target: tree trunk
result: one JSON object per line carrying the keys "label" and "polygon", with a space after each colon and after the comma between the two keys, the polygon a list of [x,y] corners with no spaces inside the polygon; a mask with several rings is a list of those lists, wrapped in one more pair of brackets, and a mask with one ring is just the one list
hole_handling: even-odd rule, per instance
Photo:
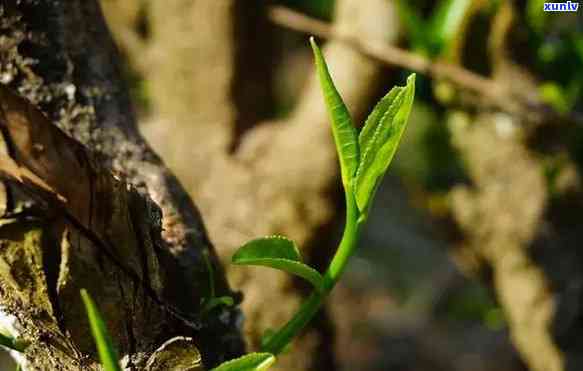
{"label": "tree trunk", "polygon": [[39,108],[47,117],[3,87],[1,98],[2,158],[0,168],[2,176],[2,217],[0,225],[0,303],[5,311],[16,317],[16,327],[21,336],[32,344],[25,350],[27,369],[96,369],[95,350],[78,290],[86,287],[98,304],[128,369],[169,369],[157,360],[185,349],[194,362],[198,349],[207,368],[243,352],[243,345],[238,326],[240,315],[237,309],[219,308],[204,316],[200,311],[200,300],[209,295],[210,280],[214,281],[217,295],[232,295],[208,238],[198,212],[182,187],[142,138],[137,129],[125,86],[121,81],[116,52],[97,3],[89,0],[40,2],[3,0],[0,4],[0,74],[3,84]]}

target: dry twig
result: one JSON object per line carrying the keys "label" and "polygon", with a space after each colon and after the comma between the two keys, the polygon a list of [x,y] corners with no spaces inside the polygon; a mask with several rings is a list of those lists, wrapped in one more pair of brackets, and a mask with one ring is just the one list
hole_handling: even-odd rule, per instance
{"label": "dry twig", "polygon": [[503,111],[519,115],[535,122],[560,119],[583,125],[583,117],[575,113],[571,113],[568,117],[564,117],[544,103],[536,93],[531,91],[517,91],[507,84],[475,73],[460,66],[450,63],[438,61],[434,61],[422,56],[380,41],[372,40],[365,40],[354,35],[339,32],[326,22],[318,20],[281,6],[275,6],[270,9],[269,16],[272,21],[279,25],[299,32],[311,34],[322,38],[338,40],[349,45],[363,54],[389,65],[398,66],[420,73],[435,79],[447,80],[460,88],[476,94],[483,99],[485,103]]}

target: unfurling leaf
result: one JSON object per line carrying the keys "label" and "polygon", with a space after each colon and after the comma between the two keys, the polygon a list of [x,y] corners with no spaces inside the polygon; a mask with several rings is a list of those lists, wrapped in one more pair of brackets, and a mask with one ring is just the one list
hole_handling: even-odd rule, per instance
{"label": "unfurling leaf", "polygon": [[355,194],[358,207],[362,214],[366,217],[367,212],[378,186],[392,159],[405,128],[412,105],[414,96],[415,75],[413,74],[408,78],[406,87],[395,87],[379,102],[368,118],[359,136],[359,145],[362,151],[362,155],[355,178]]}
{"label": "unfurling leaf", "polygon": [[332,129],[339,158],[342,180],[345,188],[350,184],[358,166],[359,158],[359,149],[357,139],[357,134],[348,110],[334,85],[327,66],[321,51],[312,37],[310,41],[314,54],[318,75],[322,89],[326,106],[332,122]]}
{"label": "unfurling leaf", "polygon": [[276,358],[273,354],[269,353],[251,353],[236,359],[228,361],[211,370],[212,371],[261,371],[266,370],[274,363]]}
{"label": "unfurling leaf", "polygon": [[322,277],[318,271],[301,262],[301,257],[296,245],[293,241],[281,236],[270,236],[249,241],[241,247],[233,256],[232,260],[233,264],[242,265],[254,265],[270,267],[291,273],[307,280],[317,289],[321,288]]}
{"label": "unfurling leaf", "polygon": [[118,361],[118,356],[107,330],[105,323],[100,314],[95,304],[85,289],[80,292],[85,305],[90,324],[92,334],[95,340],[100,359],[105,371],[121,371]]}

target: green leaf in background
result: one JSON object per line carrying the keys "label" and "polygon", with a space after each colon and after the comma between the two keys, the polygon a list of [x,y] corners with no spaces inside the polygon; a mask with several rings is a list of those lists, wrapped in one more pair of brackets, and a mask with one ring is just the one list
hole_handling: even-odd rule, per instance
{"label": "green leaf in background", "polygon": [[322,277],[319,272],[301,262],[301,257],[296,245],[293,241],[281,236],[269,236],[271,237],[260,238],[252,240],[243,245],[232,257],[233,264],[240,265],[256,265],[269,267],[285,271],[303,278],[310,282],[317,289],[321,288]]}
{"label": "green leaf in background", "polygon": [[528,0],[526,6],[526,17],[527,21],[533,29],[537,32],[542,32],[545,24],[547,13],[543,11],[544,7],[545,0]]}
{"label": "green leaf in background", "polygon": [[273,354],[269,353],[251,353],[236,359],[228,361],[211,370],[212,371],[261,371],[266,370],[274,363],[276,358]]}
{"label": "green leaf in background", "polygon": [[0,332],[0,345],[4,346],[12,350],[18,351],[19,352],[23,352],[25,349],[27,345],[26,343],[22,342],[11,336],[7,333],[6,333],[2,332]]}
{"label": "green leaf in background", "polygon": [[411,44],[411,48],[415,51],[423,53],[427,52],[427,35],[431,35],[427,32],[428,26],[416,11],[409,5],[408,0],[399,0],[397,3],[397,12],[399,19],[405,30]]}
{"label": "green leaf in background", "polygon": [[448,49],[451,43],[460,30],[462,23],[467,12],[470,8],[472,0],[442,0],[433,13],[429,23],[429,27],[427,31],[431,36],[432,43],[434,54],[441,54]]}
{"label": "green leaf in background", "polygon": [[349,187],[351,181],[356,171],[359,160],[359,149],[357,139],[357,134],[348,110],[334,85],[327,66],[321,51],[312,36],[310,41],[314,54],[318,74],[328,112],[332,122],[332,128],[340,163],[342,179],[345,188]]}
{"label": "green leaf in background", "polygon": [[92,334],[95,339],[99,356],[105,371],[121,371],[118,361],[118,357],[110,337],[107,331],[106,326],[95,304],[85,289],[81,289],[81,294],[87,313],[89,320]]}
{"label": "green leaf in background", "polygon": [[579,34],[574,37],[574,48],[580,60],[583,61],[583,34]]}
{"label": "green leaf in background", "polygon": [[415,74],[411,74],[407,80],[407,86],[393,88],[377,105],[367,120],[364,127],[359,136],[359,140],[363,153],[355,178],[355,194],[358,207],[362,214],[366,217],[367,212],[378,186],[392,159],[405,128],[413,102],[415,87]]}

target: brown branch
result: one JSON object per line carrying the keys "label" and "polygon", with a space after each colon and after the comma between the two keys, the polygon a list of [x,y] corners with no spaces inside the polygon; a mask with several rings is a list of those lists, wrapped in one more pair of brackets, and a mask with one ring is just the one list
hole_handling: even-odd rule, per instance
{"label": "brown branch", "polygon": [[574,113],[567,117],[562,116],[543,103],[534,92],[517,91],[503,82],[482,76],[460,66],[450,63],[431,60],[422,56],[377,40],[361,38],[352,34],[346,34],[338,31],[328,23],[318,20],[281,6],[275,6],[270,9],[269,16],[272,21],[279,25],[299,32],[312,34],[323,38],[336,40],[345,43],[361,53],[380,62],[394,66],[399,66],[425,75],[435,79],[447,80],[462,89],[475,93],[484,99],[487,104],[506,112],[517,114],[530,120],[538,121],[542,118],[547,120],[566,119],[583,126],[583,118]]}

